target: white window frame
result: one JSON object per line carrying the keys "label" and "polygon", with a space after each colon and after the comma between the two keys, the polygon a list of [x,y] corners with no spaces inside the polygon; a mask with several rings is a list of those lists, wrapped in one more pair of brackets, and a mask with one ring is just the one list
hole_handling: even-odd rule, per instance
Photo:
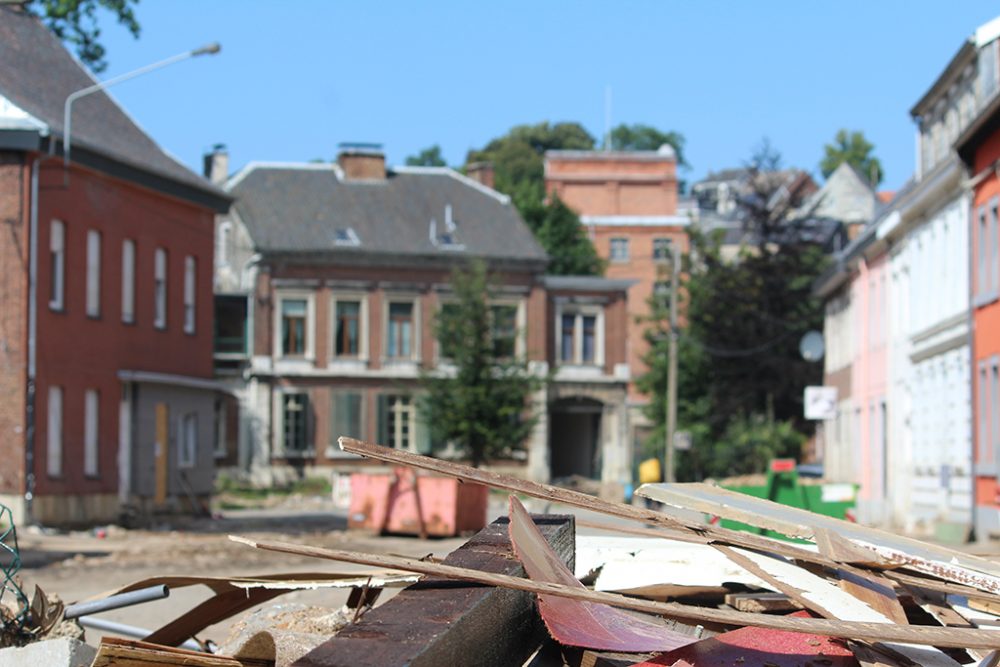
{"label": "white window frame", "polygon": [[216,251],[216,266],[222,267],[227,265],[229,261],[229,246],[231,241],[233,226],[231,221],[226,220],[220,223],[218,229],[218,241]]}
{"label": "white window frame", "polygon": [[198,442],[198,412],[189,412],[181,415],[177,418],[177,464],[179,468],[187,469],[194,468],[197,460]]}
{"label": "white window frame", "polygon": [[166,248],[156,247],[154,254],[154,292],[153,296],[154,308],[154,328],[162,330],[166,329],[168,320],[167,311],[169,292],[168,275],[168,256]]}
{"label": "white window frame", "polygon": [[609,242],[609,260],[613,263],[627,263],[630,258],[630,239],[627,237],[612,237]]}
{"label": "white window frame", "polygon": [[184,318],[183,329],[184,333],[193,335],[196,330],[196,319],[197,261],[194,256],[186,255],[184,265],[184,283],[183,288]]}
{"label": "white window frame", "polygon": [[[283,290],[276,293],[275,308],[273,321],[274,331],[272,352],[275,358],[292,363],[304,361],[315,361],[315,293],[310,291]],[[306,300],[305,349],[303,355],[286,355],[282,348],[282,305],[284,301],[294,301],[298,300]]]}
{"label": "white window frame", "polygon": [[[308,408],[313,402],[312,398],[307,390],[295,389],[279,389],[274,392],[274,401],[275,427],[273,433],[273,456],[287,459],[315,457],[315,434],[311,432],[309,420],[310,416]],[[303,450],[285,449],[285,438],[284,398],[291,395],[306,395],[307,405],[304,439],[304,446]]]}
{"label": "white window frame", "polygon": [[87,233],[86,272],[86,303],[85,308],[86,316],[92,318],[99,318],[101,314],[101,256],[102,236],[100,231],[91,228]]}
{"label": "white window frame", "polygon": [[84,454],[83,471],[85,476],[94,478],[99,476],[99,438],[100,416],[100,392],[95,389],[87,389],[84,393]]}
{"label": "white window frame", "polygon": [[[364,292],[337,291],[331,296],[330,303],[329,332],[329,356],[330,364],[345,364],[350,365],[358,363],[367,363],[369,359],[369,313],[368,294]],[[336,351],[337,306],[338,302],[359,302],[358,343],[358,355],[338,355]]]}
{"label": "white window frame", "polygon": [[[526,337],[527,333],[526,312],[526,302],[525,298],[501,297],[490,300],[488,307],[491,309],[496,306],[515,306],[516,310],[515,327],[516,325],[515,347],[514,356],[518,359],[523,359],[527,352]],[[439,365],[453,367],[450,358],[443,355],[439,339],[435,335],[434,340],[434,357]],[[458,303],[450,293],[447,297],[439,297],[437,305],[437,313],[445,306]]]}
{"label": "white window frame", "polygon": [[122,241],[122,270],[121,317],[123,324],[135,324],[135,274],[136,244],[133,239],[127,238]]}
{"label": "white window frame", "polygon": [[[381,344],[381,349],[383,365],[402,364],[411,364],[418,363],[421,358],[420,353],[422,341],[421,332],[421,313],[419,296],[413,295],[392,294],[384,297],[382,309],[383,333]],[[390,304],[408,303],[412,304],[412,321],[411,349],[409,357],[389,357],[389,345],[391,326],[389,316]]]}
{"label": "white window frame", "polygon": [[[674,238],[670,236],[660,236],[652,238],[651,256],[655,261],[662,262],[669,262],[672,258],[673,246],[675,242]],[[657,257],[658,242],[662,242],[665,252],[662,256]]]}
{"label": "white window frame", "polygon": [[65,307],[65,253],[66,249],[65,236],[65,222],[53,219],[50,224],[50,278],[51,282],[49,308],[55,311],[63,311]]}
{"label": "white window frame", "polygon": [[[599,305],[572,304],[557,306],[555,320],[556,364],[560,366],[572,366],[588,368],[595,367],[603,367],[605,363],[605,333],[604,308]],[[563,315],[575,315],[574,332],[574,351],[572,361],[564,361],[562,353],[562,325]],[[594,360],[589,362],[583,362],[583,316],[595,316],[595,341]]]}
{"label": "white window frame", "polygon": [[48,476],[54,478],[62,477],[63,449],[63,404],[64,392],[62,387],[53,385],[48,388],[47,411],[47,460],[46,464]]}
{"label": "white window frame", "polygon": [[346,387],[329,390],[328,401],[330,410],[328,420],[328,441],[326,450],[324,454],[326,458],[333,458],[354,457],[354,455],[344,452],[339,447],[336,440],[340,434],[333,432],[335,413],[334,402],[341,397],[348,395],[356,395],[360,397],[358,418],[361,430],[360,439],[367,439],[367,432],[368,398],[366,393],[363,389]]}

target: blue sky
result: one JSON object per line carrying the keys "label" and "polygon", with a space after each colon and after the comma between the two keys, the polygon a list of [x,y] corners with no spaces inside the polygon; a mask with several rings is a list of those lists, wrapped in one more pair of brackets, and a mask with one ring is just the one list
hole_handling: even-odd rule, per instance
{"label": "blue sky", "polygon": [[382,141],[391,165],[431,144],[439,143],[449,164],[462,164],[466,153],[517,124],[576,119],[597,137],[605,129],[605,87],[612,88],[612,122],[647,123],[686,136],[691,181],[714,169],[742,164],[765,135],[783,155],[785,164],[817,172],[823,146],[841,127],[864,130],[886,169],[885,189],[896,189],[913,173],[914,127],[908,112],[975,28],[1000,13],[1000,6],[970,1],[845,0],[818,2],[662,0],[658,2],[337,2],[322,0],[142,0],[135,11],[144,29],[138,42],[104,16],[103,35],[110,63],[107,78],[213,40],[222,43],[221,55],[189,60],[113,88],[114,95],[159,143],[192,168],[200,169],[201,155],[216,142],[228,144],[234,169],[252,160],[295,161],[334,157],[339,141]]}

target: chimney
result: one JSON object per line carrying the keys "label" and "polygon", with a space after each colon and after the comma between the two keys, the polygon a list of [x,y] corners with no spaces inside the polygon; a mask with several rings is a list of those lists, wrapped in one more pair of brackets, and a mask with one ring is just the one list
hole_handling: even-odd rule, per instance
{"label": "chimney", "polygon": [[385,156],[381,144],[373,143],[342,143],[338,145],[339,150],[337,161],[343,172],[346,180],[357,180],[380,181],[386,179]]}
{"label": "chimney", "polygon": [[220,143],[213,145],[211,152],[205,154],[203,158],[203,174],[209,181],[216,185],[220,185],[224,183],[228,177],[229,161],[229,155],[225,144]]}
{"label": "chimney", "polygon": [[490,188],[494,188],[495,178],[494,166],[491,162],[487,161],[471,162],[465,166],[466,175],[470,178]]}

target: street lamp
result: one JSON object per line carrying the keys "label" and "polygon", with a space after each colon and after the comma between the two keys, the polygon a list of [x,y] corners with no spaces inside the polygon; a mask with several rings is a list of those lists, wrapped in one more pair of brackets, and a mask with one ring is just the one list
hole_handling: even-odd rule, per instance
{"label": "street lamp", "polygon": [[76,100],[107,88],[123,81],[131,79],[151,71],[194,57],[204,55],[213,55],[220,52],[221,47],[216,41],[193,50],[181,53],[102,82],[97,83],[71,93],[66,99],[64,105],[63,145],[64,153],[63,159],[64,167],[68,168],[70,159],[71,145],[71,135],[72,105]]}
{"label": "street lamp", "polygon": [[675,481],[675,453],[674,438],[676,430],[677,406],[678,329],[677,316],[677,302],[678,282],[680,270],[680,251],[679,244],[673,242],[671,260],[671,278],[669,312],[668,363],[665,426],[666,436],[664,482],[671,483]]}

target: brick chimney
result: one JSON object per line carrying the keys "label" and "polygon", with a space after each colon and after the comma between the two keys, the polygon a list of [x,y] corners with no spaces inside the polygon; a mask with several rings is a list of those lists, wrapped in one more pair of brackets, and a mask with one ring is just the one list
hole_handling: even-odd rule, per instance
{"label": "brick chimney", "polygon": [[490,188],[494,188],[495,178],[494,166],[491,162],[487,161],[476,162],[468,163],[465,168],[468,177]]}
{"label": "brick chimney", "polygon": [[340,143],[337,161],[342,169],[346,180],[382,180],[386,179],[385,156],[381,144],[369,143]]}
{"label": "brick chimney", "polygon": [[228,151],[225,144],[218,143],[214,145],[209,153],[206,153],[203,158],[203,175],[211,182],[216,185],[220,185],[224,183],[228,177],[229,161]]}

